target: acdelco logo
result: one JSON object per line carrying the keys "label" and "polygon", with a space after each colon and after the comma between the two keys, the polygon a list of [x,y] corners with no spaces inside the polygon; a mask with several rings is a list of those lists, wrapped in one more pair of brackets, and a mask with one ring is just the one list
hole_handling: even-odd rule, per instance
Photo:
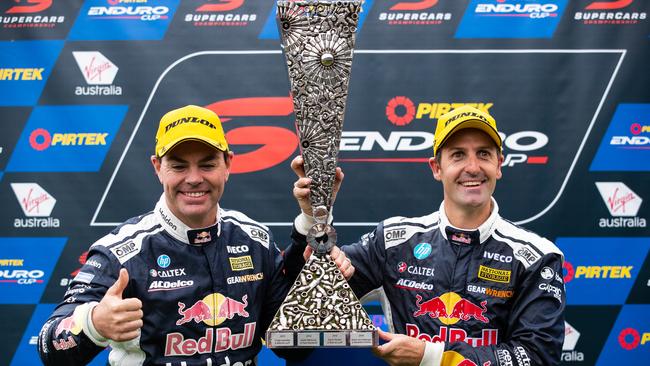
{"label": "acdelco logo", "polygon": [[39,128],[32,131],[29,138],[29,143],[32,148],[38,151],[42,151],[52,146],[87,146],[106,145],[106,138],[109,133],[55,133],[52,135],[45,129]]}
{"label": "acdelco logo", "polygon": [[15,81],[19,80],[22,81],[27,81],[44,80],[42,75],[45,69],[43,68],[0,68],[0,80],[4,80]]}

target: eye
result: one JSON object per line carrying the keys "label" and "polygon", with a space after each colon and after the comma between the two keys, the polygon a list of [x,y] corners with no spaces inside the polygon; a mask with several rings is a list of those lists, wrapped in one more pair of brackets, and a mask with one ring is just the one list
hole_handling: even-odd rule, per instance
{"label": "eye", "polygon": [[480,150],[478,153],[479,157],[484,158],[490,158],[491,156],[491,152],[487,150]]}

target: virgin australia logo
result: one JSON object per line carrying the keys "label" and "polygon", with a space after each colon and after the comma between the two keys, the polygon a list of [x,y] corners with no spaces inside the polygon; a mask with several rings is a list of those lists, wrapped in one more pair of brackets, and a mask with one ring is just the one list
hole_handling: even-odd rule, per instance
{"label": "virgin australia logo", "polygon": [[88,86],[77,86],[75,89],[75,95],[122,95],[122,88],[119,86],[112,85],[119,68],[101,53],[97,51],[76,51],[72,52],[76,62]]}
{"label": "virgin australia logo", "polygon": [[599,227],[646,227],[646,219],[638,217],[637,214],[643,201],[644,200],[622,182],[597,182],[595,183],[604,202],[612,218],[601,218],[599,221]]}

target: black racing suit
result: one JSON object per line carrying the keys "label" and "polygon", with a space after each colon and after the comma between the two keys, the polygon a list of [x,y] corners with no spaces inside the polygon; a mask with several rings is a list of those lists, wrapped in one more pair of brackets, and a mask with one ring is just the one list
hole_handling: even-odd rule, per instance
{"label": "black racing suit", "polygon": [[[461,230],[451,226],[441,205],[440,211],[418,218],[394,217],[381,222],[374,231],[363,236],[359,242],[341,247],[356,269],[349,283],[360,298],[376,289],[381,298],[385,316],[392,331],[428,341],[422,365],[497,365],[501,366],[554,365],[559,364],[564,336],[565,291],[562,275],[563,254],[552,242],[500,218],[495,200],[490,218],[476,230]],[[296,221],[292,235],[295,247],[304,247],[308,220],[302,214]],[[290,260],[287,256],[287,263],[299,261],[298,249]],[[291,264],[293,272],[299,266]]]}
{"label": "black racing suit", "polygon": [[[219,208],[217,224],[204,229],[191,230],[174,216],[161,198],[154,211],[129,220],[91,246],[87,261],[73,281],[64,298],[39,333],[38,348],[43,363],[61,365],[85,364],[108,345],[112,348],[109,358],[110,364],[131,365],[214,365],[243,366],[256,364],[256,357],[262,346],[261,339],[289,288],[289,281],[282,273],[283,260],[268,228],[235,211]],[[129,283],[122,296],[139,298],[143,302],[144,323],[139,337],[131,341],[116,342],[103,339],[90,320],[91,309],[102,299],[108,288],[114,284],[122,267],[128,269]]]}

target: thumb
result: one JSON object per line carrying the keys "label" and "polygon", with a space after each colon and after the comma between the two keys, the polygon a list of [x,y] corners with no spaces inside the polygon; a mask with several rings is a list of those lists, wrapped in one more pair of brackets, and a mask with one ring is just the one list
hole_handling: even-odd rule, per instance
{"label": "thumb", "polygon": [[122,294],[125,288],[127,287],[129,279],[128,271],[123,267],[120,271],[119,276],[115,283],[108,289],[107,294],[108,294],[122,298]]}
{"label": "thumb", "polygon": [[395,334],[388,332],[386,332],[380,329],[378,329],[378,333],[380,338],[385,341],[390,341],[395,338]]}

